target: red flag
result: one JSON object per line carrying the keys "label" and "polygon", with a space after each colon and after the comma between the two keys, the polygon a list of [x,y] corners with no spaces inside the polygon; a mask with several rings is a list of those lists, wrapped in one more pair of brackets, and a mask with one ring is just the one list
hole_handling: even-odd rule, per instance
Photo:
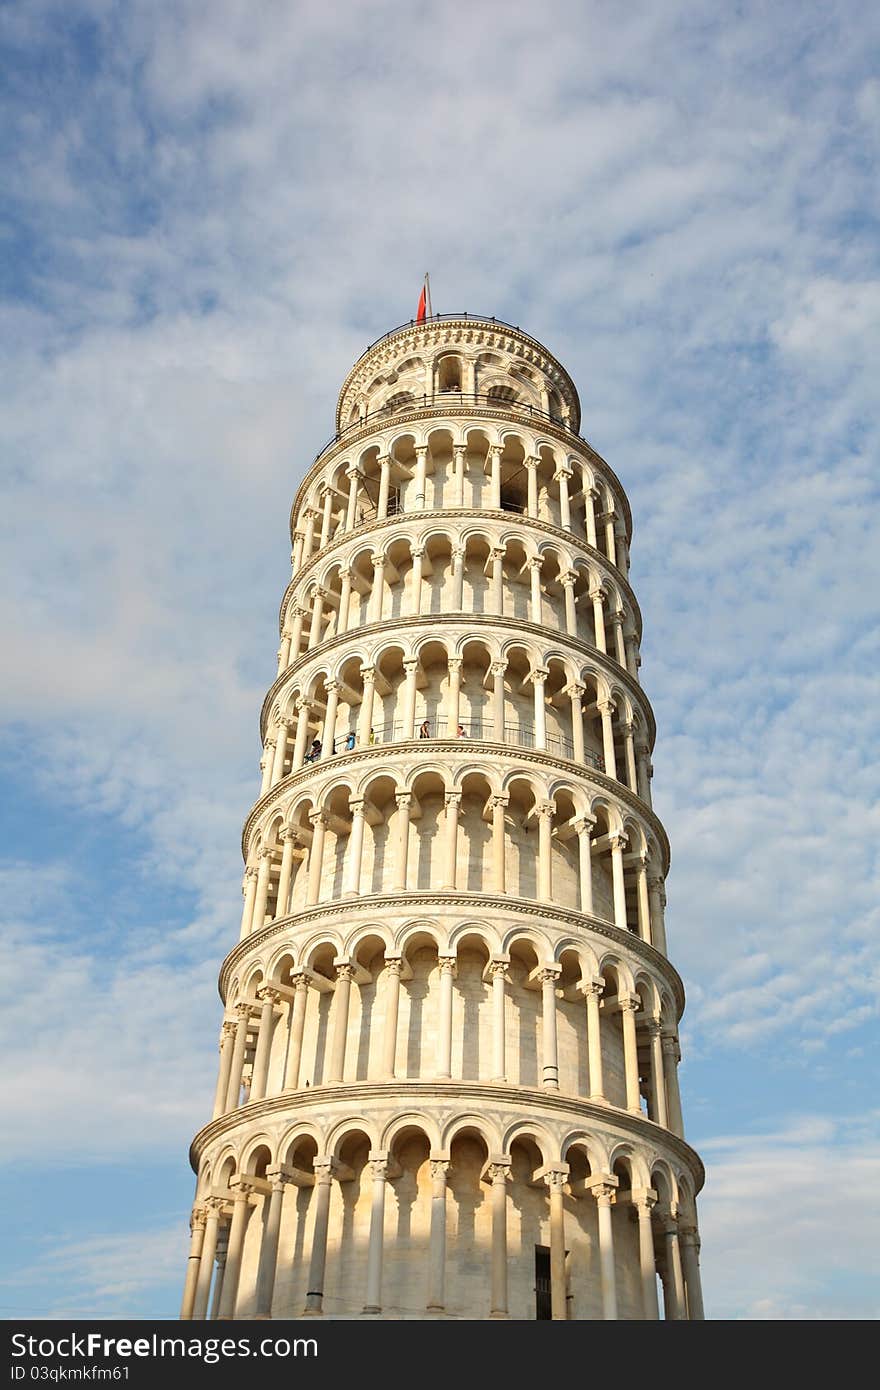
{"label": "red flag", "polygon": [[418,303],[416,322],[419,323],[425,321],[427,309],[426,288],[425,283],[423,285]]}

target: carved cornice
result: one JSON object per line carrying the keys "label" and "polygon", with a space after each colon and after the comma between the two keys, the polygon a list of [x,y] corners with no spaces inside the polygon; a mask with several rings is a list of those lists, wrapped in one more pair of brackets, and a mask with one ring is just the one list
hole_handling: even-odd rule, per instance
{"label": "carved cornice", "polygon": [[390,1082],[345,1083],[316,1086],[251,1103],[209,1122],[195,1135],[190,1148],[190,1163],[196,1173],[207,1145],[229,1138],[240,1128],[258,1128],[274,1118],[290,1116],[290,1123],[313,1117],[319,1120],[330,1105],[350,1105],[352,1117],[373,1107],[404,1114],[420,1106],[427,1109],[437,1106],[451,1118],[450,1111],[471,1114],[501,1111],[526,1116],[539,1112],[556,1112],[561,1133],[577,1124],[640,1141],[657,1156],[677,1159],[689,1169],[698,1195],[705,1181],[705,1170],[697,1152],[683,1139],[649,1120],[613,1106],[595,1104],[587,1099],[525,1087],[455,1080],[432,1080],[400,1078]]}
{"label": "carved cornice", "polygon": [[602,474],[621,504],[628,543],[632,535],[632,517],[629,501],[620,480],[605,459],[585,440],[562,425],[543,419],[537,422],[523,419],[521,415],[503,408],[487,408],[444,400],[443,407],[428,406],[400,412],[380,424],[375,420],[365,422],[362,429],[352,428],[343,439],[335,440],[320,453],[308,470],[296,493],[290,512],[290,533],[292,538],[296,515],[318,472],[334,461],[337,456],[355,448],[361,450],[370,437],[386,433],[391,424],[396,432],[401,426],[435,418],[441,425],[444,420],[466,418],[476,421],[499,421],[508,427],[512,418],[543,437],[554,438],[573,454],[580,454]]}
{"label": "carved cornice", "polygon": [[424,918],[431,910],[452,911],[456,917],[478,918],[489,913],[498,913],[515,921],[538,922],[545,927],[549,924],[584,934],[591,933],[630,951],[661,975],[673,990],[679,1019],[684,1012],[685,994],[682,980],[672,963],[656,948],[633,933],[618,928],[610,921],[554,904],[546,906],[533,900],[504,895],[428,891],[365,895],[301,909],[292,915],[276,919],[238,942],[227,955],[220,970],[218,989],[224,1004],[232,973],[255,947],[260,948],[291,931],[314,927],[316,922],[355,917],[400,916],[408,920]]}
{"label": "carved cornice", "polygon": [[551,640],[553,645],[571,649],[596,663],[610,677],[624,685],[646,718],[650,735],[649,752],[656,736],[656,722],[650,702],[643,688],[627,670],[610,654],[565,633],[516,617],[461,612],[457,613],[408,615],[393,619],[385,618],[323,641],[310,650],[305,651],[276,677],[264,698],[260,714],[260,742],[265,740],[269,712],[273,701],[288,679],[312,661],[325,659],[327,654],[361,639],[365,635],[393,632],[429,625],[433,629],[467,625],[470,634],[485,626],[491,629],[512,629],[513,633],[539,634],[545,642]]}
{"label": "carved cornice", "polygon": [[[656,835],[664,857],[664,876],[668,873],[671,857],[668,836],[656,813],[624,784],[604,773],[553,753],[535,749],[515,748],[485,740],[432,738],[430,742],[431,752],[473,757],[477,755],[495,761],[501,756],[519,763],[564,771],[579,778],[589,786],[596,786],[623,803],[649,825]],[[281,794],[297,790],[325,771],[331,760],[327,758],[289,773],[257,800],[247,817],[243,827],[241,843],[243,860],[247,862],[250,837],[260,816]],[[387,762],[390,749],[405,754],[411,744],[418,744],[418,748],[412,750],[412,756],[424,755],[424,745],[416,739],[384,744],[369,745],[365,748],[339,752],[332,756],[333,771],[337,772],[371,759]]]}
{"label": "carved cornice", "polygon": [[599,568],[611,576],[629,600],[640,641],[643,628],[641,609],[627,576],[600,551],[572,532],[544,520],[502,510],[454,508],[440,508],[409,513],[400,513],[395,516],[363,523],[331,540],[321,549],[317,550],[290,580],[282,598],[279,611],[279,635],[283,630],[287,610],[296,588],[309,583],[310,572],[352,541],[369,540],[374,534],[400,527],[405,527],[412,521],[465,521],[469,524],[486,519],[500,520],[540,532],[582,551],[585,557],[598,563]]}

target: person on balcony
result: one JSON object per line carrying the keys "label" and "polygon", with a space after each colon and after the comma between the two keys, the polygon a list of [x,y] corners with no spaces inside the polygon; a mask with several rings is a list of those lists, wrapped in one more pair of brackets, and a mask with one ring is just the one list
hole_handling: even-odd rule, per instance
{"label": "person on balcony", "polygon": [[426,739],[430,738],[429,719],[425,719],[422,723],[419,729],[419,739]]}

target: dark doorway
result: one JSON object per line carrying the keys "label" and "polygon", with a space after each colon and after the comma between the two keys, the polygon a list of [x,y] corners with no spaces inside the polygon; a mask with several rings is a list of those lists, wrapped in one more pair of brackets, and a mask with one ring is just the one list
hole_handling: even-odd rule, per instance
{"label": "dark doorway", "polygon": [[550,1248],[542,1246],[535,1246],[535,1268],[536,1320],[548,1320],[552,1319]]}

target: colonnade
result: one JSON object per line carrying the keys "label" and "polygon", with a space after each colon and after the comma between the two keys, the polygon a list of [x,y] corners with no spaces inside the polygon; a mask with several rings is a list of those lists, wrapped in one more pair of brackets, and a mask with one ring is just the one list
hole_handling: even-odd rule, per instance
{"label": "colonnade", "polygon": [[[234,1318],[247,1221],[263,1216],[253,1317],[271,1318],[278,1267],[284,1197],[287,1186],[310,1186],[315,1209],[304,1316],[323,1315],[332,1186],[366,1178],[371,1195],[362,1313],[376,1315],[383,1312],[383,1266],[386,1242],[386,1196],[399,1171],[392,1152],[371,1150],[363,1173],[359,1175],[329,1154],[316,1154],[309,1171],[282,1165],[267,1169],[264,1177],[240,1172],[231,1178],[228,1192],[213,1192],[194,1206],[191,1221],[191,1241],[181,1312],[181,1319]],[[623,1187],[618,1173],[599,1172],[572,1184],[568,1162],[545,1164],[532,1178],[547,1188],[549,1211],[551,1315],[554,1320],[567,1320],[570,1276],[566,1266],[566,1199],[596,1202],[601,1318],[608,1321],[619,1318],[613,1209],[625,1210],[637,1224],[642,1319],[657,1320],[660,1315],[656,1281],[659,1274],[663,1289],[664,1318],[671,1320],[704,1319],[699,1260],[700,1238],[693,1218],[679,1212],[676,1202],[660,1202],[656,1189]],[[482,1174],[491,1213],[489,1260],[489,1318],[505,1319],[510,1315],[508,1280],[510,1253],[508,1234],[509,1188],[513,1178],[510,1154],[488,1155]],[[429,1155],[431,1194],[427,1268],[424,1287],[424,1312],[440,1316],[447,1311],[446,1296],[448,1178],[451,1153],[432,1150]]]}
{"label": "colonnade", "polygon": [[[221,1027],[219,1068],[213,1110],[214,1118],[267,1097],[270,1052],[276,1027],[286,1030],[279,1093],[299,1091],[310,1083],[301,1074],[308,990],[333,993],[332,1034],[327,1053],[325,1084],[340,1084],[345,1076],[351,989],[357,973],[352,960],[336,961],[332,979],[307,967],[294,969],[288,984],[277,981],[259,987],[255,999],[239,1000]],[[649,1119],[681,1136],[683,1128],[677,1069],[680,1053],[675,1025],[646,1010],[640,994],[619,988],[613,995],[604,976],[582,977],[574,988],[584,1001],[589,1083],[586,1099],[609,1106],[603,1072],[602,1026],[620,1017],[625,1084],[625,1107],[631,1114],[643,1116],[642,1096]],[[560,1093],[557,1032],[558,988],[563,967],[557,963],[540,963],[530,972],[529,985],[541,993],[541,1088],[548,1093]],[[491,982],[492,1084],[508,1084],[506,1020],[510,957],[490,959],[485,974]],[[453,994],[457,956],[438,954],[439,975],[434,1080],[452,1080]],[[404,956],[386,955],[385,1019],[381,1053],[381,1080],[394,1081],[396,1075],[401,979],[407,968]]]}

